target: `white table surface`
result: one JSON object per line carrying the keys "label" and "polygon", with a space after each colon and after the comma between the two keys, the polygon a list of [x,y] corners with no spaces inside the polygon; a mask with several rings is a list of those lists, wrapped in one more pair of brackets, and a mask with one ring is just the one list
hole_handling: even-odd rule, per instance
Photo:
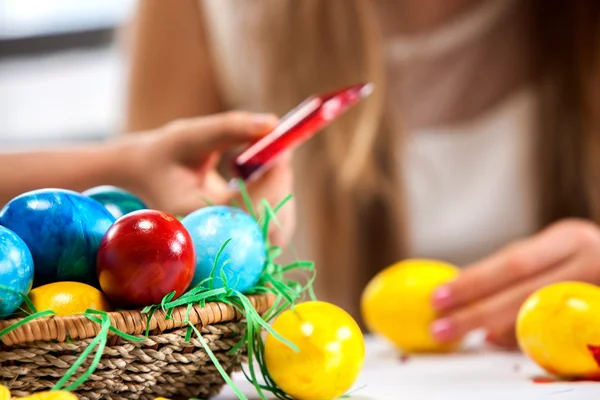
{"label": "white table surface", "polygon": [[[350,399],[359,400],[386,399],[403,400],[525,400],[555,399],[600,400],[600,382],[552,383],[542,384],[531,382],[533,377],[545,376],[543,371],[519,353],[493,350],[480,345],[478,339],[471,340],[471,345],[463,352],[448,355],[414,356],[403,362],[395,351],[383,341],[372,338],[366,338],[367,356],[364,368],[355,386],[359,390],[352,395]],[[259,399],[255,391],[242,375],[236,374],[233,379],[249,399]],[[237,398],[228,386],[216,399],[221,400],[228,400]]]}

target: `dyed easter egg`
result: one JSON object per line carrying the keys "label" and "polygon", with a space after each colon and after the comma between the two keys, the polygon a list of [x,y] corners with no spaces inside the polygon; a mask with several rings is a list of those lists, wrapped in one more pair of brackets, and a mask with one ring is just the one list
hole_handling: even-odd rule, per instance
{"label": "dyed easter egg", "polygon": [[91,309],[101,311],[111,311],[111,308],[104,294],[97,289],[86,284],[78,282],[55,282],[34,288],[29,294],[30,299],[37,311],[52,310],[56,315],[63,316],[72,315],[84,313],[87,309]]}
{"label": "dyed easter egg", "polygon": [[2,385],[0,385],[0,400],[11,400],[11,395],[10,390],[6,387]]}
{"label": "dyed easter egg", "polygon": [[70,392],[64,391],[45,391],[41,392],[38,392],[25,397],[20,397],[19,400],[78,400],[78,397],[74,394]]}
{"label": "dyed easter egg", "polygon": [[582,282],[561,282],[544,287],[532,294],[522,305],[517,318],[516,333],[519,345],[522,351],[541,367],[553,375],[566,378],[600,379],[600,287]]}
{"label": "dyed easter egg", "polygon": [[75,281],[96,284],[96,275],[95,271],[97,250],[102,238],[115,219],[101,204],[94,200],[75,192],[59,189],[42,189],[25,193],[11,200],[0,212],[0,224],[12,230],[25,242],[31,253],[35,268],[35,285],[58,281]]}
{"label": "dyed easter egg", "polygon": [[286,311],[277,317],[272,327],[277,333],[297,346],[298,352],[268,333],[265,343],[264,352],[265,362],[270,375],[280,389],[294,398],[310,400],[315,399],[332,400],[344,395],[352,386],[358,377],[364,364],[365,354],[364,339],[361,330],[353,318],[341,308],[329,303],[318,301],[310,301],[295,306],[293,310]]}
{"label": "dyed easter egg", "polygon": [[147,209],[147,207],[141,200],[131,193],[123,189],[113,186],[105,185],[92,188],[85,191],[81,194],[92,198],[103,204],[116,219],[131,212],[143,209]]}
{"label": "dyed easter egg", "polygon": [[376,275],[369,283],[363,292],[361,299],[361,312],[367,328],[373,333],[382,336],[391,342],[400,350],[407,353],[432,352],[446,352],[454,349],[458,343],[438,343],[431,333],[430,326],[438,316],[431,302],[433,293],[437,287],[453,279],[458,275],[459,271],[455,266],[437,260],[417,259],[408,259],[388,267]]}
{"label": "dyed easter egg", "polygon": [[23,302],[23,297],[19,294],[27,295],[31,289],[34,275],[34,266],[31,254],[23,240],[10,230],[0,225],[0,318],[6,317],[16,311]]}
{"label": "dyed easter egg", "polygon": [[181,296],[189,286],[193,278],[195,261],[194,248],[189,234],[180,221],[166,213],[153,210],[141,210],[127,214],[116,221],[106,234],[99,247],[97,268],[100,285],[105,294],[116,304],[131,306],[144,306],[160,303],[164,296],[173,291],[177,292],[174,298]]}
{"label": "dyed easter egg", "polygon": [[[265,241],[257,221],[239,208],[227,206],[211,206],[197,210],[183,218],[182,222],[189,232],[192,238],[196,252],[196,268],[192,286],[210,277],[214,266],[213,288],[225,287],[221,277],[222,270],[226,278],[228,287],[244,293],[255,286],[261,275],[266,259],[266,248]],[[215,262],[218,252],[228,239],[231,239],[220,255],[215,268]]]}

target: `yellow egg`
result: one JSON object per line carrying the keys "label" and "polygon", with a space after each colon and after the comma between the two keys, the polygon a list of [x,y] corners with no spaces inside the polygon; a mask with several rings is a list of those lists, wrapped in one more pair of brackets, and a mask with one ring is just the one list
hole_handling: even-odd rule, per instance
{"label": "yellow egg", "polygon": [[0,400],[9,400],[11,399],[11,395],[10,391],[7,387],[0,385]]}
{"label": "yellow egg", "polygon": [[64,316],[83,313],[87,308],[102,311],[111,311],[110,306],[107,299],[103,293],[94,287],[82,283],[74,282],[57,282],[41,286],[34,289],[30,292],[29,297],[38,311],[51,310],[60,316]]}
{"label": "yellow egg", "polygon": [[407,353],[434,352],[445,352],[454,349],[457,344],[442,344],[436,341],[430,333],[430,324],[436,319],[436,312],[432,305],[432,296],[435,289],[439,286],[452,280],[458,275],[459,271],[455,266],[440,261],[421,259],[409,259],[397,263],[383,270],[372,279],[364,290],[361,300],[361,312],[366,325],[371,332],[382,336],[390,341],[400,350]]}
{"label": "yellow egg", "polygon": [[365,354],[364,340],[360,328],[350,315],[337,306],[322,301],[311,301],[295,306],[294,311],[288,310],[281,314],[273,324],[273,330],[296,345],[301,350],[297,353],[269,333],[265,342],[264,357],[270,375],[280,389],[298,400],[328,400],[337,398],[347,392],[355,382],[363,366]]}
{"label": "yellow egg", "polygon": [[69,392],[63,391],[48,391],[36,393],[32,395],[20,398],[20,400],[76,400],[79,398],[74,394]]}
{"label": "yellow egg", "polygon": [[550,373],[564,378],[600,378],[600,358],[596,360],[593,353],[593,348],[600,345],[600,287],[580,282],[562,282],[542,288],[530,296],[523,304],[517,318],[516,332],[520,349],[540,366]]}

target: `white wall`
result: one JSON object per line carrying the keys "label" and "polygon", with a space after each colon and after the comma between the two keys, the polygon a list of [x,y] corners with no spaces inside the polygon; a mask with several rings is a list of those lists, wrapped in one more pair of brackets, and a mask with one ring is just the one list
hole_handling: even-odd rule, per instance
{"label": "white wall", "polygon": [[[120,129],[123,112],[126,77],[124,54],[116,42],[107,47],[72,50],[55,53],[29,55],[20,57],[0,58],[0,149],[26,146],[27,147],[77,140],[97,139],[113,134]],[[102,28],[127,21],[135,3],[131,0],[0,0],[0,38],[14,38],[81,29]]]}

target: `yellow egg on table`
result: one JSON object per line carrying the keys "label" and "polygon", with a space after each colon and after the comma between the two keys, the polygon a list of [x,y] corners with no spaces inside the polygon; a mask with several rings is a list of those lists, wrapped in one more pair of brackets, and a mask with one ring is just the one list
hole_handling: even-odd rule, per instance
{"label": "yellow egg on table", "polygon": [[63,391],[48,391],[36,393],[32,395],[20,398],[20,400],[78,400],[78,397],[74,394],[69,392]]}
{"label": "yellow egg on table", "polygon": [[9,400],[11,399],[11,395],[10,391],[7,387],[0,385],[0,400]]}
{"label": "yellow egg on table", "polygon": [[295,306],[294,310],[285,311],[273,322],[273,330],[300,348],[298,353],[269,333],[265,342],[264,357],[268,372],[279,388],[294,398],[301,400],[325,400],[334,399],[346,393],[355,382],[363,366],[365,355],[364,338],[358,325],[352,317],[342,309],[332,304],[319,301],[310,301]]}
{"label": "yellow egg on table", "polygon": [[597,348],[600,344],[600,287],[591,284],[579,282],[562,282],[542,288],[530,296],[523,304],[517,318],[516,332],[519,345],[523,352],[540,366],[550,373],[563,378],[600,378],[600,353]]}
{"label": "yellow egg on table", "polygon": [[437,287],[454,279],[459,273],[459,269],[450,264],[436,260],[418,259],[409,259],[394,264],[378,273],[369,283],[363,292],[361,300],[361,312],[367,328],[373,333],[381,336],[392,342],[400,350],[407,353],[436,352],[445,352],[454,349],[457,344],[442,344],[436,341],[430,331],[430,326],[437,316],[432,304],[432,294]]}
{"label": "yellow egg on table", "polygon": [[107,299],[103,293],[97,289],[86,284],[75,282],[56,282],[41,286],[31,290],[29,297],[37,311],[51,310],[60,316],[64,316],[83,313],[87,309],[92,309],[102,311],[110,311],[111,309]]}

